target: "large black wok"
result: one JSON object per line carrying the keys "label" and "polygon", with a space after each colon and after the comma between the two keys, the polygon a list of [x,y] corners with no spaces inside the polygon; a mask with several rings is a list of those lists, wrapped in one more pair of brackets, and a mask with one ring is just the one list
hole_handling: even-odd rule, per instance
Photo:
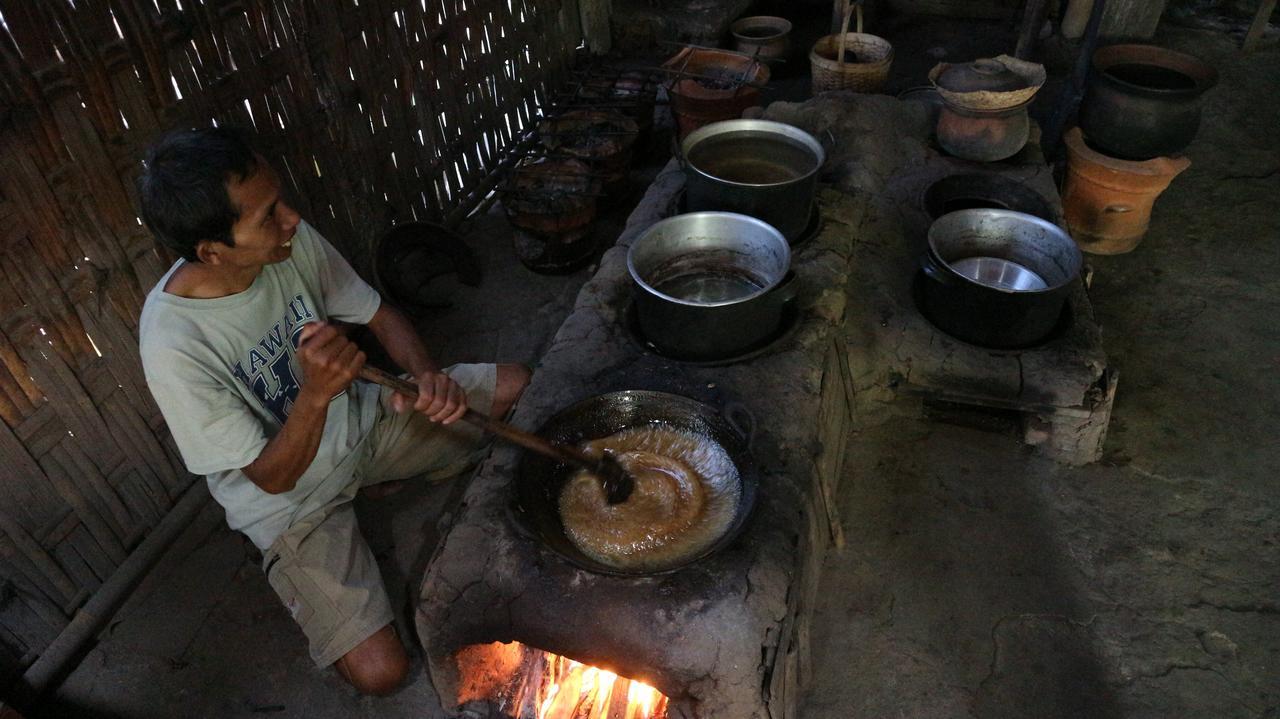
{"label": "large black wok", "polygon": [[538,430],[537,434],[551,441],[574,444],[611,435],[627,428],[655,424],[695,433],[720,445],[734,462],[741,482],[741,495],[735,515],[723,534],[700,554],[659,570],[621,569],[600,563],[578,550],[565,534],[558,507],[560,491],[576,469],[541,455],[525,452],[518,463],[515,479],[516,502],[513,520],[539,538],[544,545],[579,567],[596,572],[619,575],[645,575],[669,573],[688,566],[717,552],[729,545],[740,533],[754,505],[758,476],[749,456],[750,428],[742,428],[744,412],[729,411],[732,421],[707,405],[682,396],[656,391],[629,390],[606,394],[584,400],[556,414]]}

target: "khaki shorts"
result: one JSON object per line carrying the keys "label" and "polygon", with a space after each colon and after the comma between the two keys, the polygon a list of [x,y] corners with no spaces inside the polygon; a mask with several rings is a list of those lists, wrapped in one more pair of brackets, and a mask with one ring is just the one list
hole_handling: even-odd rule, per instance
{"label": "khaki shorts", "polygon": [[[378,418],[365,446],[366,455],[359,463],[349,489],[322,508],[295,522],[264,552],[263,565],[269,581],[307,637],[311,656],[319,667],[328,666],[393,620],[393,614],[377,564],[358,527],[351,501],[360,487],[421,475],[431,482],[455,475],[479,459],[484,450],[482,431],[460,420],[446,427],[431,422],[415,411],[399,415],[390,408],[391,389],[382,388]],[[462,364],[444,369],[465,390],[469,407],[485,413],[491,412],[496,384],[496,364]]]}

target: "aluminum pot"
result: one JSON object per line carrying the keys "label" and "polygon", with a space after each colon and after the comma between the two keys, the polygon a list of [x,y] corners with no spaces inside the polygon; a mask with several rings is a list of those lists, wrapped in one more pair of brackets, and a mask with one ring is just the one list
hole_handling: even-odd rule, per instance
{"label": "aluminum pot", "polygon": [[799,238],[809,223],[819,171],[825,161],[825,152],[821,144],[809,134],[793,126],[765,120],[737,119],[709,124],[689,134],[680,145],[686,181],[687,206],[691,211],[722,210],[756,217],[775,227],[791,242]]}
{"label": "aluminum pot", "polygon": [[1083,265],[1082,254],[1070,236],[1055,224],[1031,215],[1002,209],[969,209],[948,213],[932,223],[928,232],[928,249],[920,263],[925,277],[921,283],[922,310],[933,323],[956,338],[981,346],[1004,349],[1027,347],[1043,341],[1061,320],[1064,306]]}
{"label": "aluminum pot", "polygon": [[721,359],[745,353],[774,335],[782,323],[784,308],[795,299],[796,285],[790,266],[790,246],[779,231],[759,219],[729,212],[693,212],[658,221],[638,237],[629,248],[627,263],[632,280],[637,317],[642,335],[662,353],[675,358],[696,361]]}
{"label": "aluminum pot", "polygon": [[1217,70],[1193,56],[1151,45],[1123,44],[1100,48],[1093,56],[1093,67],[1080,110],[1079,125],[1089,142],[1103,152],[1121,159],[1140,161],[1178,153],[1191,143],[1197,133],[1201,115],[1201,95],[1217,83]]}
{"label": "aluminum pot", "polygon": [[626,390],[585,399],[556,414],[537,430],[537,434],[554,442],[576,444],[612,435],[630,427],[660,424],[697,435],[725,450],[738,471],[741,490],[735,515],[721,536],[696,556],[662,569],[650,570],[625,570],[603,564],[580,551],[567,536],[559,511],[559,495],[575,470],[539,454],[523,452],[515,473],[515,504],[512,518],[517,528],[530,533],[550,549],[581,568],[604,574],[660,574],[675,571],[715,554],[732,543],[742,531],[755,503],[758,476],[749,451],[755,423],[746,412],[727,405],[723,414],[711,406],[680,395],[646,390]]}

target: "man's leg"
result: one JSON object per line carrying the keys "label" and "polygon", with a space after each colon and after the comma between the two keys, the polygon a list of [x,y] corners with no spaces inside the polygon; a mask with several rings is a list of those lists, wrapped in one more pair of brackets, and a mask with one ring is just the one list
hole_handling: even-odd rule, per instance
{"label": "man's leg", "polygon": [[491,416],[496,419],[505,419],[529,383],[531,376],[531,371],[525,366],[521,364],[497,364],[497,377]]}
{"label": "man's leg", "polygon": [[336,502],[302,519],[278,538],[264,554],[266,577],[308,639],[311,657],[320,668],[334,664],[341,675],[362,693],[382,695],[392,692],[403,682],[408,670],[408,657],[391,624],[393,614],[377,564],[359,529],[350,501]]}
{"label": "man's leg", "polygon": [[362,693],[383,696],[392,693],[404,680],[409,670],[409,658],[392,625],[388,624],[363,641],[336,661],[335,666],[341,675]]}
{"label": "man's leg", "polygon": [[[439,481],[458,474],[480,458],[490,440],[479,428],[460,420],[447,426],[431,422],[419,413],[396,414],[389,407],[390,389],[382,388],[383,413],[370,436],[372,451],[370,463],[362,472],[363,493],[368,496],[383,485],[423,474],[428,481]],[[500,420],[509,413],[528,383],[531,373],[525,366],[516,364],[471,364],[452,366],[446,369],[467,393],[469,407]]]}

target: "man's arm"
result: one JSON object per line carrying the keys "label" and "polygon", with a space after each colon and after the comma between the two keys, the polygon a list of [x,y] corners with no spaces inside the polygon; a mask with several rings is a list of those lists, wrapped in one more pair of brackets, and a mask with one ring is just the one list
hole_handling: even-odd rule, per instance
{"label": "man's arm", "polygon": [[457,420],[466,412],[467,407],[465,393],[452,379],[442,372],[408,319],[403,313],[384,301],[367,325],[394,361],[414,377],[419,389],[419,398],[412,405],[408,398],[398,394],[391,398],[397,412],[403,412],[410,408],[422,412],[431,420],[447,424]]}
{"label": "man's arm", "polygon": [[303,371],[303,379],[289,415],[281,429],[267,444],[253,462],[242,468],[242,472],[263,491],[274,494],[290,491],[315,458],[322,438],[329,404],[333,397],[348,388],[365,362],[365,355],[332,326],[313,322],[303,329],[297,354]]}

